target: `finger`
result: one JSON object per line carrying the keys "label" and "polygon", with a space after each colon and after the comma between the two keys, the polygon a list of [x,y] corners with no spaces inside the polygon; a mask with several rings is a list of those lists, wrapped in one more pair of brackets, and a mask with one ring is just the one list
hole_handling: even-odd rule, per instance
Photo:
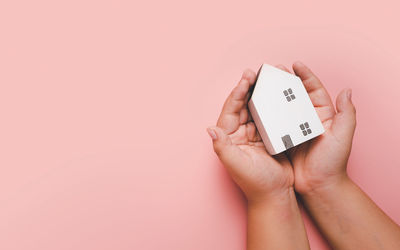
{"label": "finger", "polygon": [[207,127],[207,131],[211,138],[212,138],[214,150],[223,164],[228,167],[233,168],[237,165],[235,165],[236,162],[240,162],[240,158],[243,157],[243,152],[236,145],[232,144],[232,142],[230,138],[221,128],[213,126],[208,128]]}
{"label": "finger", "polygon": [[276,68],[278,68],[289,73],[291,73],[290,70],[283,65],[281,64],[277,65],[276,64]]}
{"label": "finger", "polygon": [[323,123],[327,121],[331,121],[336,113],[335,112],[332,108],[328,106],[316,107],[314,105],[317,114],[321,122]]}
{"label": "finger", "polygon": [[332,109],[333,112],[335,110],[330,96],[325,88],[321,88],[319,89],[318,89],[308,92],[308,94],[312,103],[313,103],[314,107],[328,107]]}
{"label": "finger", "polygon": [[232,91],[225,102],[224,105],[222,112],[226,114],[234,114],[240,112],[241,109],[249,96],[248,97],[248,93],[250,86],[254,84],[256,76],[256,74],[252,71],[248,69],[249,70],[245,70],[240,81],[239,82]]}
{"label": "finger", "polygon": [[351,99],[352,93],[351,89],[346,89],[341,91],[336,100],[336,107],[338,112],[335,116],[332,123],[332,131],[337,138],[342,138],[343,140],[350,139],[349,142],[351,142],[352,137],[353,137],[356,125],[356,110],[354,105]]}
{"label": "finger", "polygon": [[[231,133],[236,130],[240,122],[240,114],[242,109],[246,106],[248,97],[247,92],[248,94],[250,86],[254,84],[256,78],[256,74],[250,70],[246,70],[243,74],[241,79],[237,85],[230,94],[225,102],[219,118],[217,122],[217,126],[223,129],[227,134]],[[243,117],[242,121],[247,120],[247,116],[245,120]]]}
{"label": "finger", "polygon": [[293,65],[293,69],[296,75],[301,78],[302,81],[308,93],[309,92],[319,89],[324,88],[324,87],[321,82],[311,70],[305,65],[301,62],[295,62]]}
{"label": "finger", "polygon": [[331,117],[335,114],[335,110],[330,96],[329,94],[321,82],[309,68],[300,62],[295,62],[293,65],[293,69],[295,73],[302,81],[309,95],[311,101],[315,107],[325,107],[324,115]]}
{"label": "finger", "polygon": [[254,121],[252,116],[250,112],[249,111],[247,116],[248,116],[247,122],[253,122]]}
{"label": "finger", "polygon": [[254,123],[255,122],[250,122],[246,124],[246,129],[247,137],[250,143],[251,142],[258,142],[262,140],[260,134],[259,134],[257,129]]}
{"label": "finger", "polygon": [[249,118],[249,113],[247,107],[243,107],[240,112],[239,117],[240,125],[245,124],[246,124]]}

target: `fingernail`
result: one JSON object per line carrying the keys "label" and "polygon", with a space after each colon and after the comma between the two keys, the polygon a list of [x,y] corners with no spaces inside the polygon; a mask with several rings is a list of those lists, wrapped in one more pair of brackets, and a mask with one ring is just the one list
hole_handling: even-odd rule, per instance
{"label": "fingernail", "polygon": [[351,101],[352,95],[352,90],[350,89],[348,89],[346,94],[349,101],[350,99]]}
{"label": "fingernail", "polygon": [[244,70],[242,76],[243,79],[248,79],[249,77],[248,70]]}
{"label": "fingernail", "polygon": [[214,129],[208,128],[207,127],[207,131],[209,135],[212,139],[212,140],[216,140],[217,139],[217,135]]}

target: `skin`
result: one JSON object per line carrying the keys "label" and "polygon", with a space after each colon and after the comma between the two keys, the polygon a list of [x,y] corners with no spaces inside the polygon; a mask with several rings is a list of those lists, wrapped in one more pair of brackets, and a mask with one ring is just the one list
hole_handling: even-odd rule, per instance
{"label": "skin", "polygon": [[214,150],[234,180],[240,187],[248,199],[248,236],[247,243],[248,249],[309,249],[308,241],[301,216],[298,207],[294,191],[294,173],[290,162],[284,154],[273,157],[268,154],[257,131],[247,108],[247,102],[249,98],[249,89],[255,82],[256,74],[247,69],[243,74],[242,78],[227,99],[224,105],[216,126],[207,129],[213,141]]}
{"label": "skin", "polygon": [[356,126],[356,111],[351,99],[351,90],[347,89],[342,91],[336,98],[336,111],[328,93],[318,78],[303,64],[298,62],[293,65],[294,73],[300,77],[323,124],[326,132],[322,135],[295,148],[289,154],[294,169],[295,181],[295,189],[300,195],[306,208],[327,240],[334,249],[400,249],[400,227],[389,218],[347,175],[346,168],[351,149],[353,137]]}
{"label": "skin", "polygon": [[[289,150],[286,155],[282,154],[272,157],[266,151],[247,108],[248,93],[255,80],[255,73],[249,70],[245,71],[240,81],[226,101],[216,126],[207,129],[213,141],[214,150],[234,180],[244,192],[248,200],[248,249],[309,249],[308,241],[297,205],[294,189],[298,192],[306,208],[332,247],[336,249],[400,249],[400,229],[347,175],[346,168],[356,124],[356,113],[351,98],[351,90],[345,89],[337,96],[335,108],[328,93],[318,78],[303,64],[298,62],[293,65],[293,72],[301,78],[305,87],[326,131],[323,135]],[[289,72],[283,65],[278,67]]]}

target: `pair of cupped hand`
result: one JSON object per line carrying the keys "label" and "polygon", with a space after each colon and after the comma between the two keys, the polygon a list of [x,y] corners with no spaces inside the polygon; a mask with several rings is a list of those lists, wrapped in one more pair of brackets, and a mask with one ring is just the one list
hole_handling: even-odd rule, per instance
{"label": "pair of cupped hand", "polygon": [[[274,156],[270,155],[266,150],[248,109],[247,103],[250,96],[249,90],[256,80],[256,73],[250,70],[245,70],[240,81],[226,100],[216,125],[206,129],[213,141],[214,150],[234,180],[240,187],[249,201],[257,201],[264,200],[293,188],[300,194],[306,194],[316,189],[335,184],[347,178],[346,167],[351,148],[353,136],[356,124],[356,117],[355,108],[351,100],[351,89],[342,90],[336,99],[336,105],[334,106],[329,94],[320,81],[309,68],[300,62],[295,62],[293,66],[293,71],[302,81],[325,129],[325,133],[285,152]],[[281,64],[276,67],[291,72]]]}

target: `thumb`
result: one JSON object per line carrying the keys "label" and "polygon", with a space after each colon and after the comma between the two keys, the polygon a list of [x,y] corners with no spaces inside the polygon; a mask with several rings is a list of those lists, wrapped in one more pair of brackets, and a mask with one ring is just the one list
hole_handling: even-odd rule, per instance
{"label": "thumb", "polygon": [[208,126],[207,131],[213,141],[213,144],[214,150],[219,157],[222,154],[232,146],[232,142],[228,135],[221,129],[215,126],[211,127],[209,127]]}
{"label": "thumb", "polygon": [[222,162],[223,163],[229,167],[234,167],[235,163],[239,160],[238,158],[240,157],[242,153],[241,151],[236,145],[232,144],[232,142],[230,138],[221,128],[214,126],[207,128],[208,135],[209,134],[213,141],[213,144],[214,150]]}
{"label": "thumb", "polygon": [[348,138],[352,139],[355,130],[356,124],[356,110],[354,105],[351,100],[352,96],[352,89],[346,89],[341,91],[336,100],[336,104],[337,114],[334,116],[332,126],[333,133],[340,138]]}

